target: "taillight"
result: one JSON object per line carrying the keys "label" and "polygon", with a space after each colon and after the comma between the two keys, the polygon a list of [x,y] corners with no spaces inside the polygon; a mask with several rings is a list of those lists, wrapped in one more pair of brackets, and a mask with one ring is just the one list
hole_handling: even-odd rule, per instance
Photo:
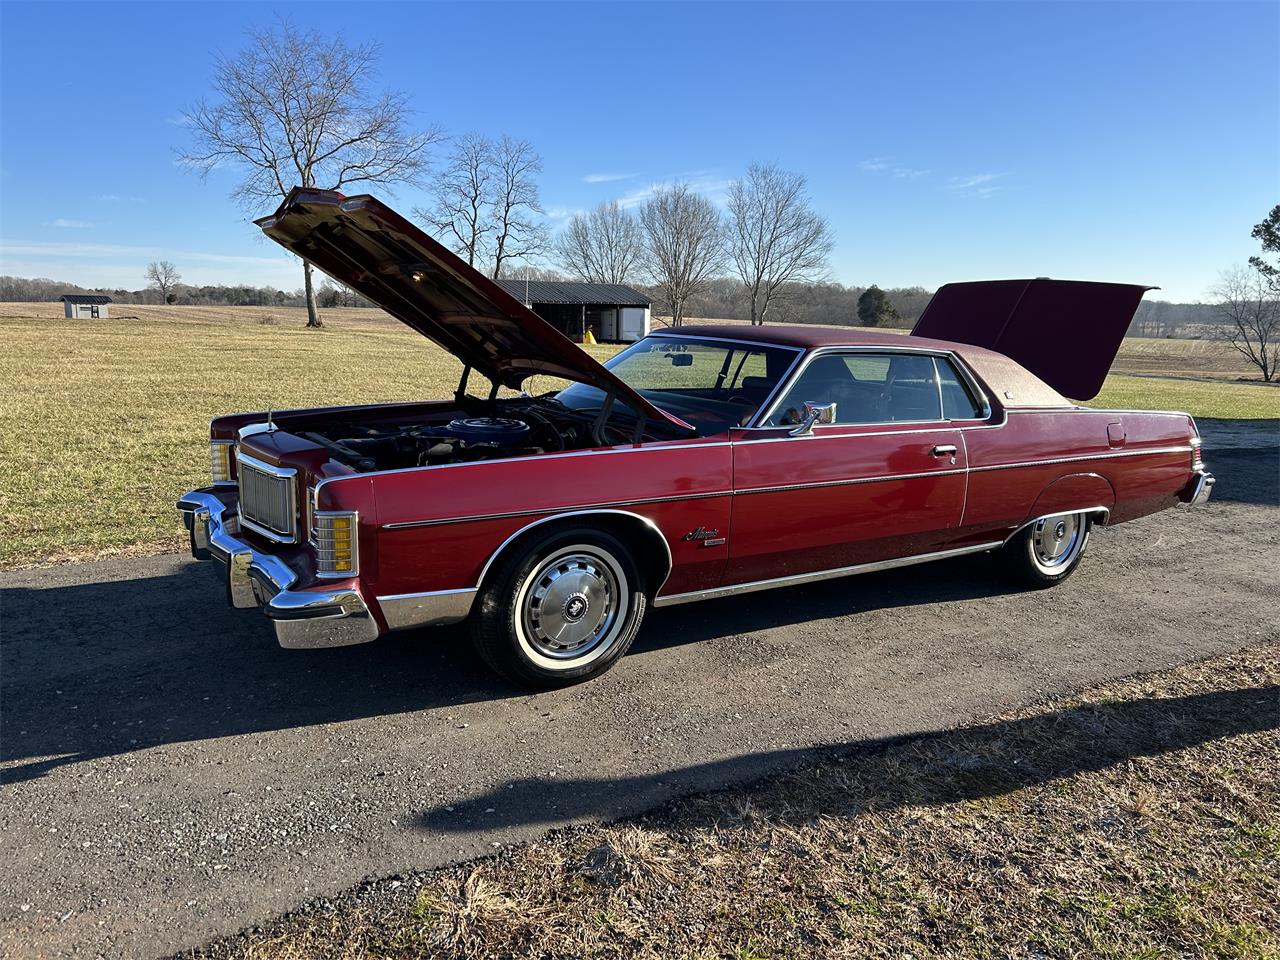
{"label": "taillight", "polygon": [[1191,438],[1191,469],[1195,471],[1204,470],[1204,462],[1202,456],[1202,441],[1199,437]]}
{"label": "taillight", "polygon": [[358,517],[356,512],[314,511],[312,522],[312,542],[316,550],[318,576],[347,577],[356,575],[358,571]]}
{"label": "taillight", "polygon": [[212,483],[216,485],[233,483],[232,472],[232,463],[234,448],[234,441],[214,439],[210,441],[210,462]]}

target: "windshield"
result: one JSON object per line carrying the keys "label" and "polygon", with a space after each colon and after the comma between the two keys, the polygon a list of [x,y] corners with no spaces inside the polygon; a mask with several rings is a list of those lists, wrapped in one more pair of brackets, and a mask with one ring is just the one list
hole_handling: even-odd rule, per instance
{"label": "windshield", "polygon": [[[657,335],[642,339],[604,363],[605,367],[657,406],[695,427],[700,435],[707,436],[750,422],[762,404],[768,399],[800,351],[796,349],[751,343]],[[600,389],[577,382],[556,395],[558,401],[577,410],[599,409],[604,399]]]}

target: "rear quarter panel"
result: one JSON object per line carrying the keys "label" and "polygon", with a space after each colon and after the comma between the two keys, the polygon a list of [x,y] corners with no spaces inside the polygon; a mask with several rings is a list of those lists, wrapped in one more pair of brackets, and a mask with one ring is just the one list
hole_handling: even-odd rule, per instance
{"label": "rear quarter panel", "polygon": [[[971,471],[963,526],[976,532],[1011,530],[1043,512],[1104,506],[1111,510],[1110,523],[1130,520],[1174,505],[1190,474],[1190,441],[1195,429],[1187,414],[1062,408],[1041,410],[1010,410],[1005,424],[964,432]],[[1088,500],[1109,494],[1111,502],[1071,502],[1076,495]]]}

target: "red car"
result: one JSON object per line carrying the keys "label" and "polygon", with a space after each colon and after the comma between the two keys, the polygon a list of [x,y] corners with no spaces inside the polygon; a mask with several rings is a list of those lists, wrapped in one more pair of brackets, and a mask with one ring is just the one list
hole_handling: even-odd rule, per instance
{"label": "red car", "polygon": [[[1214,478],[1204,470],[1196,425],[1187,413],[1087,410],[1063,398],[1096,396],[1145,287],[1042,279],[954,284],[939,289],[910,336],[799,326],[686,326],[649,335],[602,364],[407,221],[371,197],[296,189],[262,228],[272,238],[456,355],[465,365],[453,400],[227,415],[211,424],[212,484],[179,500],[195,557],[217,561],[232,605],[263,610],[285,648],[369,642],[386,632],[469,620],[479,654],[501,675],[523,684],[549,686],[583,680],[607,670],[630,646],[648,606],[664,606],[992,551],[1021,583],[1042,588],[1065,580],[1080,563],[1092,528],[1207,500]],[[532,373],[570,380],[568,388],[537,396],[515,393]]]}

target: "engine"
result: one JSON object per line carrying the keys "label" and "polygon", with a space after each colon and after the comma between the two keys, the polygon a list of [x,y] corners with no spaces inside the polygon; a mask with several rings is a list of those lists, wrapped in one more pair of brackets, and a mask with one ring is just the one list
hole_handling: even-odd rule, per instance
{"label": "engine", "polygon": [[591,445],[591,420],[562,407],[536,400],[494,401],[496,415],[459,417],[436,424],[381,424],[341,423],[310,431],[298,431],[298,435],[328,449],[333,458],[363,472],[368,471],[443,464],[562,451]]}

